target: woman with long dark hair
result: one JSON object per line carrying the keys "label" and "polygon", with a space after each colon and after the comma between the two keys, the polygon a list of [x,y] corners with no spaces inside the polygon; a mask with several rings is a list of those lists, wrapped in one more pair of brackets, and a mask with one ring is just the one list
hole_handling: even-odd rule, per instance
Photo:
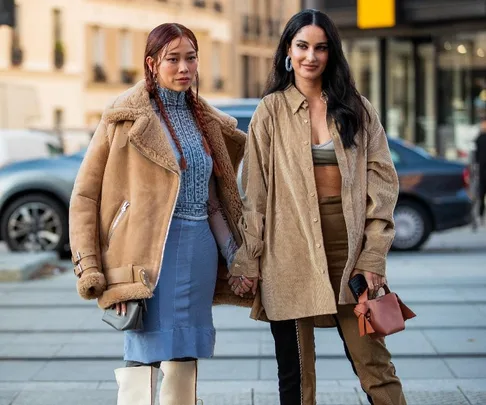
{"label": "woman with long dark hair", "polygon": [[[195,405],[196,398],[197,359],[212,357],[216,338],[212,315],[212,302],[241,304],[227,285],[227,268],[241,239],[236,225],[242,213],[235,173],[243,154],[245,135],[236,128],[236,120],[209,106],[198,94],[198,42],[191,30],[179,24],[169,23],[156,27],[148,36],[144,60],[145,78],[123,94],[105,111],[82,164],[75,183],[70,208],[70,240],[79,294],[86,299],[98,299],[99,306],[104,309],[116,307],[118,314],[126,315],[128,301],[146,299],[147,309],[144,314],[143,329],[125,331],[124,357],[127,367],[114,370],[119,387],[118,405],[153,405],[155,399],[158,369],[164,374],[160,390],[160,405]],[[219,268],[220,279],[226,288],[216,288]]]}
{"label": "woman with long dark hair", "polygon": [[[270,321],[276,351],[281,405],[315,405],[316,397],[314,327],[336,326],[343,341],[346,354],[370,402],[376,405],[405,404],[402,387],[383,339],[373,339],[368,336],[360,337],[357,319],[353,312],[355,300],[348,286],[349,279],[357,273],[364,274],[370,293],[375,294],[385,283],[386,257],[394,236],[393,212],[398,196],[398,180],[391,158],[385,134],[375,110],[357,91],[344,55],[337,29],[328,16],[316,10],[304,10],[291,18],[282,34],[264,96],[251,120],[243,167],[242,184],[245,195],[243,201],[243,215],[240,225],[244,243],[237,253],[230,271],[234,277],[229,280],[237,295],[260,286],[252,311],[252,318]],[[241,282],[238,277],[245,275],[248,280]]]}

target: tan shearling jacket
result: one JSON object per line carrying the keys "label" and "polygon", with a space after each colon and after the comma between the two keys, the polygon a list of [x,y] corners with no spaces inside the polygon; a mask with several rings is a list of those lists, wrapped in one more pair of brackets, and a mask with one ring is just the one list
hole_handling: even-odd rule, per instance
{"label": "tan shearling jacket", "polygon": [[[144,80],[140,82],[120,96],[104,113],[90,144],[77,176],[72,195],[69,214],[70,228],[70,241],[79,295],[86,299],[98,298],[98,305],[104,309],[118,302],[151,297],[158,279],[167,235],[179,190],[180,180],[180,169],[159,119],[152,107]],[[221,176],[216,178],[216,191],[230,229],[238,243],[242,243],[237,226],[241,216],[241,204],[236,181],[236,172],[243,153],[246,135],[236,128],[236,120],[209,106],[204,100],[200,99],[205,115],[209,141],[213,151],[213,159],[217,160],[222,172]],[[220,260],[214,303],[233,303],[239,305],[250,305],[252,300],[236,297],[227,284],[225,260]]]}
{"label": "tan shearling jacket", "polygon": [[[284,320],[336,313],[336,304],[328,272],[312,161],[310,116],[306,99],[293,84],[284,91],[271,94],[260,102],[250,124],[243,165],[242,184],[244,192],[242,217],[240,225],[244,243],[237,253],[230,272],[234,275],[261,276],[259,293],[254,303],[251,316],[256,319]],[[342,180],[342,202],[348,237],[349,251],[340,290],[339,304],[350,304],[355,302],[347,284],[351,273],[355,268],[385,275],[386,257],[394,237],[393,213],[398,195],[398,179],[391,157],[386,137],[377,115],[369,101],[362,98],[372,119],[365,131],[356,135],[357,146],[345,149],[334,123],[330,123],[330,132],[333,139]]]}

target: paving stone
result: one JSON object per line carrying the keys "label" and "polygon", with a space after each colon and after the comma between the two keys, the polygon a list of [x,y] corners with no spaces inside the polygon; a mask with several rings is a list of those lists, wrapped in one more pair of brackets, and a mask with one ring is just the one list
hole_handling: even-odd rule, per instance
{"label": "paving stone", "polygon": [[468,304],[462,305],[444,305],[417,305],[412,308],[417,315],[417,317],[407,321],[407,328],[411,327],[415,328],[424,327],[430,328],[439,327],[461,327],[466,328],[472,325],[476,327],[486,327],[486,312],[481,312],[477,306]]}
{"label": "paving stone", "polygon": [[416,392],[406,391],[404,392],[408,405],[429,405],[427,404],[436,405],[469,405],[466,399],[462,393],[453,391],[431,392]]}
{"label": "paving stone", "polygon": [[[3,391],[18,391],[16,392],[25,391],[59,391],[82,390],[94,390],[99,388],[100,384],[98,381],[94,382],[43,382],[29,381],[27,382],[0,382],[0,393]],[[115,387],[116,389],[116,382]]]}
{"label": "paving stone", "polygon": [[41,381],[64,382],[62,381],[75,382],[102,381],[114,381],[114,369],[121,367],[124,367],[124,362],[120,360],[121,361],[102,360],[104,361],[57,361],[53,360],[48,362],[40,372],[37,372],[32,379],[34,381]]}
{"label": "paving stone", "polygon": [[54,293],[48,293],[45,291],[12,291],[0,295],[0,306],[6,307],[23,306],[70,306],[91,307],[94,305],[87,300],[83,300],[74,293],[74,291],[57,291]]}
{"label": "paving stone", "polygon": [[98,344],[88,343],[70,343],[62,345],[56,353],[55,352],[54,358],[76,358],[81,359],[84,357],[104,359],[102,358],[116,358],[123,359],[124,348],[123,341],[118,341],[115,343],[107,343],[101,340]]}
{"label": "paving stone", "polygon": [[453,287],[439,287],[432,290],[429,286],[423,287],[402,287],[398,286],[392,290],[397,293],[403,301],[412,307],[414,302],[422,302],[432,303],[436,302],[463,303],[467,303],[466,297]]}
{"label": "paving stone", "polygon": [[[446,391],[448,390],[426,392],[428,391],[410,391],[404,390],[404,394],[408,405],[469,405],[468,401],[462,393],[458,391]],[[367,398],[364,393],[360,393],[359,395],[363,404],[368,404]]]}
{"label": "paving stone", "polygon": [[51,392],[47,391],[21,392],[12,404],[13,405],[67,405],[84,405],[88,404],[93,405],[116,405],[116,392],[99,390],[89,391],[81,390],[83,391],[61,391]]}
{"label": "paving stone", "polygon": [[19,392],[11,390],[7,391],[0,391],[0,405],[10,405],[16,396],[17,397],[19,394]]}
{"label": "paving stone", "polygon": [[0,347],[0,356],[6,359],[13,358],[17,359],[21,358],[30,360],[31,359],[41,358],[41,359],[54,357],[61,349],[63,345],[57,344],[37,344],[36,345],[34,341],[33,344],[7,344]]}
{"label": "paving stone", "polygon": [[455,377],[449,368],[442,359],[418,359],[396,358],[392,360],[396,368],[397,374],[400,378],[407,379],[429,379],[433,378],[440,379],[446,379]]}
{"label": "paving stone", "polygon": [[16,282],[26,280],[34,273],[47,264],[56,264],[58,261],[57,253],[53,252],[20,253],[12,252],[0,254],[0,282]]}
{"label": "paving stone", "polygon": [[92,318],[93,309],[87,308],[66,308],[44,309],[35,307],[28,309],[15,309],[15,311],[7,310],[0,311],[0,324],[5,331],[30,331],[34,332],[43,331],[55,331],[78,330],[87,318]]}
{"label": "paving stone", "polygon": [[450,330],[446,332],[438,330],[424,330],[423,333],[440,355],[449,354],[463,354],[465,353],[486,354],[486,330],[474,329],[462,329],[458,330]]}
{"label": "paving stone", "polygon": [[203,400],[204,404],[215,405],[253,405],[251,393],[244,394],[220,393],[213,394],[201,394],[197,397]]}
{"label": "paving stone", "polygon": [[[358,396],[355,392],[318,392],[317,395],[317,405],[362,405]],[[256,392],[254,395],[254,405],[280,405],[278,393],[270,394],[272,393],[260,393]]]}
{"label": "paving stone", "polygon": [[0,381],[4,382],[27,381],[31,380],[40,370],[42,370],[46,363],[41,361],[37,362],[27,361],[0,361]]}
{"label": "paving stone", "polygon": [[457,378],[486,378],[486,359],[482,358],[452,358],[450,359],[445,359],[445,361]]}
{"label": "paving stone", "polygon": [[463,391],[464,395],[465,395],[471,405],[482,405],[486,404],[486,386],[484,391]]}

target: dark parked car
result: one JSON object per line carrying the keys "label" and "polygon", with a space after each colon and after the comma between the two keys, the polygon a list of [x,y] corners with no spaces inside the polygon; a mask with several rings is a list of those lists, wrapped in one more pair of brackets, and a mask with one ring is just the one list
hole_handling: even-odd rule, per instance
{"label": "dark parked car", "polygon": [[[74,155],[55,158],[34,160],[13,164],[0,169],[0,236],[12,250],[24,251],[41,250],[56,250],[62,253],[68,252],[68,205],[75,177],[83,157],[83,152]],[[400,193],[398,203],[395,211],[396,235],[393,245],[394,250],[412,250],[417,249],[424,244],[432,232],[445,230],[469,224],[471,220],[471,201],[467,193],[467,184],[468,174],[466,165],[432,157],[420,148],[408,145],[398,139],[388,139],[392,155],[400,180]],[[236,105],[222,105],[218,107],[237,118],[239,128],[246,131],[257,102],[247,102]]]}

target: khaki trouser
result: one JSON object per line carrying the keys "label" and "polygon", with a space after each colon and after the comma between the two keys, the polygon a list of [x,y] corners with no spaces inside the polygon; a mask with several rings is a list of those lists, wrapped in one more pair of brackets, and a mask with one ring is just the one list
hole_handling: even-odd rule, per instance
{"label": "khaki trouser", "polygon": [[[353,311],[354,305],[338,305],[338,312],[334,317],[340,337],[343,341],[345,352],[355,373],[359,379],[371,405],[406,405],[400,381],[396,375],[390,354],[383,339],[374,340],[367,336],[360,337],[357,318]],[[317,322],[315,318],[304,318],[302,319],[271,322],[271,328],[275,341],[278,370],[280,398],[281,405],[316,405],[316,384],[314,326]],[[321,200],[320,208],[326,255],[328,260],[330,277],[337,301],[343,271],[347,258],[347,236],[340,198],[331,197]]]}

